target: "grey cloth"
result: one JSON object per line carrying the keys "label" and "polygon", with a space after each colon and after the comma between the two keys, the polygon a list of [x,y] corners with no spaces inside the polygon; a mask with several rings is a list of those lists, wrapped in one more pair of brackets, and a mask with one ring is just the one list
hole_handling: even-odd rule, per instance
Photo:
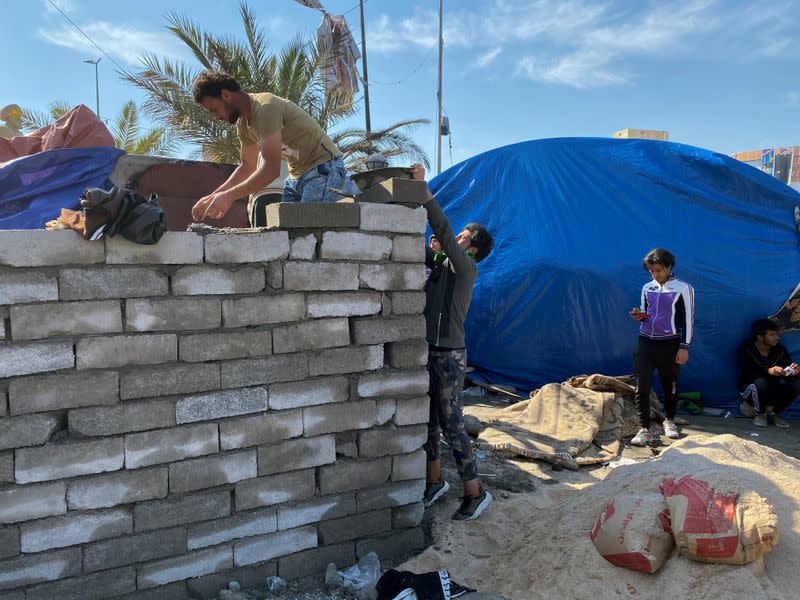
{"label": "grey cloth", "polygon": [[424,205],[428,214],[428,220],[447,257],[441,265],[433,265],[434,252],[426,246],[426,265],[432,269],[431,273],[425,285],[426,297],[425,315],[427,323],[426,337],[428,344],[443,348],[456,349],[465,348],[464,323],[471,300],[477,272],[475,260],[464,251],[457,243],[453,232],[444,213],[435,198]]}

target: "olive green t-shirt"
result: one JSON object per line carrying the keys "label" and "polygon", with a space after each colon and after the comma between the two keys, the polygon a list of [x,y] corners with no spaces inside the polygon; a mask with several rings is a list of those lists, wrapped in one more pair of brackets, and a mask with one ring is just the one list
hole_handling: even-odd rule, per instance
{"label": "olive green t-shirt", "polygon": [[297,179],[317,165],[342,155],[341,152],[317,122],[312,119],[305,111],[291,101],[269,93],[248,94],[251,101],[251,118],[249,122],[242,117],[237,120],[237,133],[242,145],[259,144],[266,137],[280,130],[283,144],[282,157],[287,164],[290,178]]}

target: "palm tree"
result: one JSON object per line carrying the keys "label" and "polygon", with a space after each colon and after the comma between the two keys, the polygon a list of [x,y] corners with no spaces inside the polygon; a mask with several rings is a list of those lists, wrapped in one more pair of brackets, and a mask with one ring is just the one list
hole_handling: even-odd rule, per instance
{"label": "palm tree", "polygon": [[[135,154],[155,156],[172,156],[177,149],[176,141],[165,128],[155,127],[142,134],[140,130],[139,112],[135,102],[131,100],[125,104],[114,120],[110,130],[115,142],[115,146],[129,154]],[[71,110],[72,106],[68,102],[58,101],[50,104],[46,112],[27,109],[23,109],[23,131],[28,132],[34,131],[52,123]]]}
{"label": "palm tree", "polygon": [[111,127],[111,132],[115,140],[115,145],[129,154],[160,156],[172,156],[177,149],[177,142],[168,132],[165,128],[154,128],[147,131],[143,136],[140,132],[138,108],[133,100],[125,104]]}
{"label": "palm tree", "polygon": [[50,124],[71,110],[72,106],[68,103],[64,101],[57,101],[49,104],[47,112],[30,109],[23,109],[22,126],[23,132],[28,133],[44,127]]}
{"label": "palm tree", "polygon": [[[238,162],[240,148],[235,129],[227,124],[215,122],[210,114],[194,101],[191,93],[193,81],[200,69],[212,69],[224,71],[235,77],[246,92],[271,92],[294,102],[308,112],[326,131],[357,111],[351,99],[340,92],[325,94],[320,69],[323,60],[315,40],[305,41],[297,36],[277,54],[269,52],[264,34],[258,26],[252,9],[242,0],[240,10],[245,36],[244,41],[230,37],[217,37],[202,30],[187,18],[175,13],[168,15],[168,30],[184,44],[199,64],[199,69],[183,61],[161,58],[148,52],[142,56],[143,70],[134,74],[122,74],[126,81],[144,91],[146,99],[142,107],[151,117],[167,125],[179,141],[199,143],[204,159],[222,162]],[[407,132],[428,120],[414,119],[399,122],[366,135],[363,130],[352,128],[330,134],[343,152],[349,168],[357,167],[369,152],[382,151],[388,156],[397,156],[429,165],[429,161],[423,150],[407,136]]]}

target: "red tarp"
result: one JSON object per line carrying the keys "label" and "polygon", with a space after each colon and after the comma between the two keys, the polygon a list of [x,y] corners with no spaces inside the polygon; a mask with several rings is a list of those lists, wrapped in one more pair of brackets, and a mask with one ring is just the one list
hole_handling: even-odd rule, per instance
{"label": "red tarp", "polygon": [[81,104],[75,107],[52,124],[25,136],[18,136],[11,139],[0,138],[0,163],[48,150],[65,148],[102,147],[114,147],[115,143],[111,134],[99,118],[87,107]]}

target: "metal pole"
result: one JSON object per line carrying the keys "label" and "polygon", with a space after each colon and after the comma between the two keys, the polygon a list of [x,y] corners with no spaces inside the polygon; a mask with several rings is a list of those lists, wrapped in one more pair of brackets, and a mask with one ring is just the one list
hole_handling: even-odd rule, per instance
{"label": "metal pole", "polygon": [[98,65],[101,58],[98,58],[94,65],[95,66],[96,82],[96,104],[97,116],[100,120],[99,96],[99,74]]}
{"label": "metal pole", "polygon": [[443,17],[442,6],[443,0],[439,0],[439,28],[438,51],[438,76],[437,99],[437,114],[436,125],[437,147],[437,157],[436,162],[437,174],[441,173],[441,126],[442,104],[442,68],[443,38],[442,29]]}
{"label": "metal pole", "polygon": [[367,137],[371,134],[370,104],[369,99],[367,61],[367,53],[364,18],[364,0],[360,0],[360,12],[362,65],[365,106],[366,128]]}
{"label": "metal pole", "polygon": [[102,57],[95,60],[84,60],[84,62],[88,64],[92,64],[95,66],[96,84],[96,114],[99,120],[100,117],[99,102],[99,85],[98,64],[102,58]]}

